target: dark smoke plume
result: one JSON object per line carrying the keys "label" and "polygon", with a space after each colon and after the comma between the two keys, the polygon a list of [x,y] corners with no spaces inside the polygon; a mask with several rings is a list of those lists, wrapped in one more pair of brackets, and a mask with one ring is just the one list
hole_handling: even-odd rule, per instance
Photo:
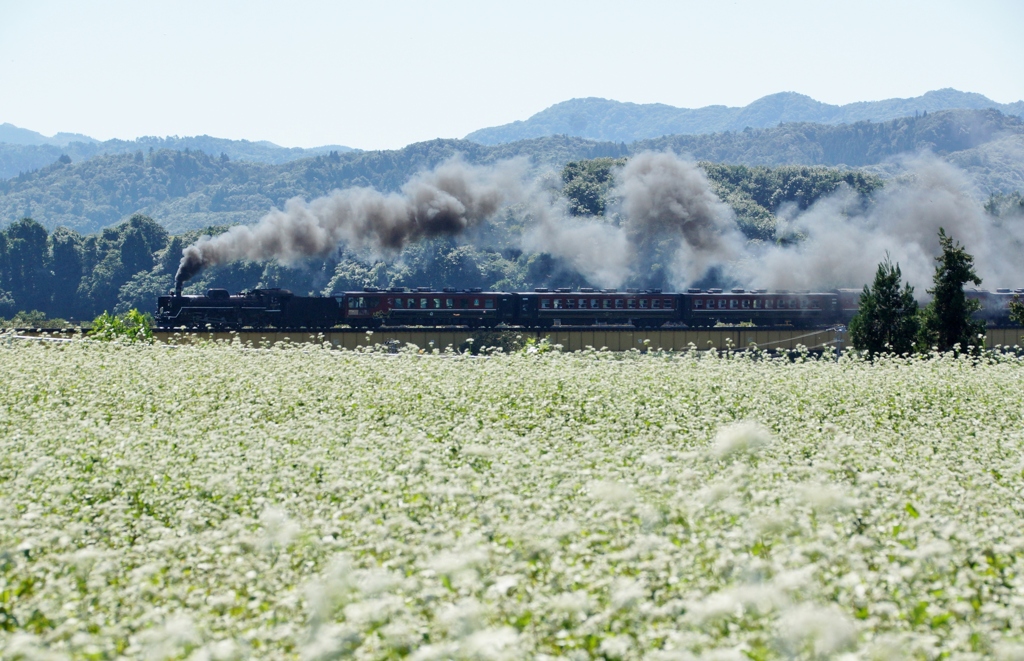
{"label": "dark smoke plume", "polygon": [[621,198],[619,210],[623,219],[622,224],[643,269],[656,259],[667,261],[669,275],[676,287],[683,287],[707,275],[710,270],[740,258],[745,240],[738,228],[732,209],[717,197],[704,173],[694,162],[685,160],[671,153],[644,152],[630,159],[617,175],[618,183],[613,193]]}
{"label": "dark smoke plume", "polygon": [[523,162],[509,161],[494,167],[476,167],[454,158],[432,170],[414,177],[396,194],[384,194],[370,188],[355,188],[338,191],[307,203],[299,198],[290,199],[283,210],[273,210],[253,226],[236,226],[215,237],[205,236],[185,249],[175,278],[178,288],[204,268],[244,259],[257,261],[275,259],[287,265],[308,257],[326,257],[342,243],[354,248],[368,247],[379,252],[398,251],[408,243],[427,238],[457,235],[497,212],[503,205],[517,200],[523,193]]}

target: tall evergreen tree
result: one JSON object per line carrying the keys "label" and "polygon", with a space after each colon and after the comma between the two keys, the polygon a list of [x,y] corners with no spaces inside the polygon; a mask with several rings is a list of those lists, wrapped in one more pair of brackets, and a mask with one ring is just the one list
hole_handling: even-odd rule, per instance
{"label": "tall evergreen tree", "polygon": [[940,228],[939,235],[942,254],[935,259],[938,263],[933,279],[933,288],[926,291],[934,297],[924,310],[921,338],[922,343],[928,346],[936,346],[942,351],[952,350],[958,344],[963,351],[969,346],[979,347],[981,343],[978,337],[984,333],[985,322],[973,319],[971,315],[981,308],[981,302],[967,298],[963,288],[966,283],[981,284],[983,280],[975,273],[973,257],[957,242]]}
{"label": "tall evergreen tree", "polygon": [[904,354],[912,351],[919,331],[918,306],[913,294],[914,288],[908,284],[901,286],[902,274],[898,264],[893,265],[887,253],[885,260],[879,264],[872,287],[865,286],[860,298],[859,311],[850,322],[851,340],[857,349],[866,350],[872,355],[885,352]]}
{"label": "tall evergreen tree", "polygon": [[27,311],[32,310],[49,310],[52,293],[52,275],[49,268],[48,232],[42,225],[29,218],[25,218],[10,225],[6,230],[8,283],[9,289],[19,309]]}
{"label": "tall evergreen tree", "polygon": [[59,226],[49,237],[50,260],[52,265],[53,291],[49,313],[61,317],[72,316],[72,312],[77,304],[76,297],[78,288],[83,276],[82,237],[78,232]]}

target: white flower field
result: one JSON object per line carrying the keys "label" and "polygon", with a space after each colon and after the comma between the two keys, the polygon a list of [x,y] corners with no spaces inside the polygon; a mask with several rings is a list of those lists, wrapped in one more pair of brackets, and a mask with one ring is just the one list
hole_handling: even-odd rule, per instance
{"label": "white flower field", "polygon": [[1015,357],[864,360],[789,360],[706,354],[525,353],[487,356],[337,351],[310,345],[255,350],[225,343],[180,347],[88,342],[47,343],[0,340],[0,650],[1,659],[543,659],[1024,658],[1024,361]]}

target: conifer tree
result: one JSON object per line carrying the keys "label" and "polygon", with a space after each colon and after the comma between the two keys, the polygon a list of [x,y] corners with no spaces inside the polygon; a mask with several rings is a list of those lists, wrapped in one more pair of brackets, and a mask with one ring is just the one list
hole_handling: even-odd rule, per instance
{"label": "conifer tree", "polygon": [[963,288],[966,283],[981,284],[982,280],[975,272],[973,257],[957,242],[940,228],[939,235],[943,253],[935,259],[938,263],[933,279],[934,287],[926,291],[934,297],[923,312],[921,343],[926,346],[937,346],[940,351],[949,351],[957,345],[964,351],[970,346],[978,347],[982,344],[978,336],[984,334],[984,322],[973,319],[971,315],[981,308],[981,302],[967,298]]}
{"label": "conifer tree", "polygon": [[908,284],[901,286],[902,275],[898,264],[893,265],[887,253],[885,260],[879,264],[872,287],[865,286],[860,298],[858,313],[853,318],[850,325],[851,337],[854,347],[861,350],[866,350],[873,355],[884,352],[902,354],[912,352],[919,331],[918,306],[913,294],[914,288]]}

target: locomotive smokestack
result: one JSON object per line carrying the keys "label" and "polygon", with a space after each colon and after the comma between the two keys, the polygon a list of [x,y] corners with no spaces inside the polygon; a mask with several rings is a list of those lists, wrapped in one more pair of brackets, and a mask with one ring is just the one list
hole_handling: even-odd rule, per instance
{"label": "locomotive smokestack", "polygon": [[183,280],[178,280],[176,279],[174,295],[177,297],[180,297],[182,293],[183,285],[184,284]]}

